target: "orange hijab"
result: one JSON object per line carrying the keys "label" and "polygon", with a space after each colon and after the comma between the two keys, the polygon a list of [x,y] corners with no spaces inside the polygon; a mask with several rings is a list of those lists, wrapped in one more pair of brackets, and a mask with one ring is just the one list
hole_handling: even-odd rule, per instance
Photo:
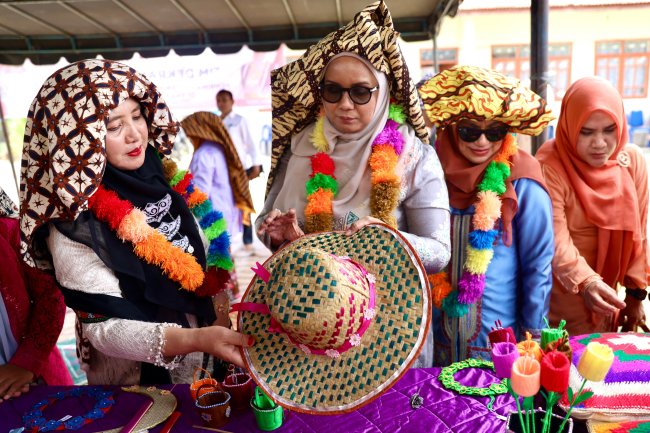
{"label": "orange hijab", "polygon": [[[590,77],[581,79],[571,85],[564,96],[555,139],[547,141],[540,149],[536,156],[542,163],[546,164],[558,172],[565,174],[581,205],[588,220],[599,228],[598,235],[598,251],[595,271],[610,285],[622,282],[633,253],[637,248],[642,236],[637,193],[633,179],[628,170],[617,163],[617,156],[627,142],[628,133],[622,98],[616,89],[607,81],[599,78]],[[609,115],[616,124],[618,139],[616,148],[604,166],[595,168],[586,163],[578,156],[576,148],[579,132],[586,121],[597,110]]]}
{"label": "orange hijab", "polygon": [[[476,201],[477,187],[481,180],[490,161],[480,164],[473,164],[460,153],[458,146],[458,138],[455,126],[451,125],[439,132],[436,149],[444,171],[451,206],[457,209],[466,209]],[[517,153],[512,157],[511,174],[505,181],[506,191],[501,197],[502,204],[501,211],[501,217],[503,232],[503,241],[506,246],[510,246],[512,242],[512,221],[518,209],[517,195],[512,183],[515,179],[526,178],[534,180],[546,189],[539,163],[527,152],[518,149]]]}

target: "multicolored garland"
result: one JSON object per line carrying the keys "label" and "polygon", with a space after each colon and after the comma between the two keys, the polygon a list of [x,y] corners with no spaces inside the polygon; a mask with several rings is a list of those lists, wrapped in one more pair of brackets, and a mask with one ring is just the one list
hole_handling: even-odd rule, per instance
{"label": "multicolored garland", "polygon": [[[398,205],[400,185],[400,179],[395,170],[400,155],[404,144],[404,138],[398,129],[407,119],[401,106],[391,103],[389,107],[389,115],[385,126],[372,143],[372,152],[368,162],[371,169],[371,187],[370,207],[372,216],[395,228],[397,223],[393,212]],[[311,135],[313,146],[318,152],[311,157],[311,164],[312,172],[306,184],[305,226],[307,233],[329,231],[333,229],[333,200],[338,192],[338,185],[335,175],[335,163],[328,154],[330,147],[325,137],[323,129],[324,116],[320,116]]]}
{"label": "multicolored garland", "polygon": [[229,253],[230,242],[225,220],[220,212],[214,211],[208,196],[193,185],[193,175],[186,171],[178,171],[176,164],[170,160],[164,160],[163,165],[166,176],[174,190],[182,196],[203,230],[209,242],[207,261],[207,277],[195,257],[169,242],[166,237],[147,224],[145,214],[128,200],[120,199],[118,195],[101,185],[89,200],[89,208],[99,220],[108,224],[116,233],[119,239],[133,244],[135,254],[146,262],[160,267],[169,278],[179,283],[183,289],[194,292],[198,296],[211,296],[217,293],[226,283],[230,277],[229,273],[233,268],[233,263]]}
{"label": "multicolored garland", "polygon": [[[38,402],[27,412],[23,415],[22,420],[25,426],[26,431],[34,432],[44,432],[69,429],[76,430],[93,421],[104,417],[107,412],[111,409],[115,402],[112,392],[96,387],[78,387],[67,391],[58,392]],[[89,397],[94,398],[96,402],[91,411],[83,415],[70,418],[64,421],[52,419],[48,421],[43,415],[44,410],[49,406],[57,401],[70,397],[78,397],[86,393]]]}
{"label": "multicolored garland", "polygon": [[497,221],[501,216],[501,197],[506,191],[505,181],[510,175],[511,158],[517,151],[515,136],[509,133],[504,139],[500,151],[492,162],[488,164],[483,178],[478,186],[477,200],[475,204],[475,212],[472,219],[473,229],[469,234],[463,273],[458,282],[458,289],[453,291],[447,275],[444,271],[428,277],[433,289],[433,301],[437,308],[442,308],[449,317],[461,317],[469,312],[469,306],[481,299],[485,286],[485,274],[493,257],[493,245],[498,233],[495,227]]}

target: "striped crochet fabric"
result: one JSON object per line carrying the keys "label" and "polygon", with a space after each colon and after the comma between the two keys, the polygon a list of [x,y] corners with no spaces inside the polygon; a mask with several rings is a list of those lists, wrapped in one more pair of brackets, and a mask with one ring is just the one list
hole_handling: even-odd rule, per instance
{"label": "striped crochet fabric", "polygon": [[[577,417],[590,416],[595,419],[607,420],[614,416],[620,418],[620,414],[627,414],[634,418],[643,415],[650,419],[650,388],[648,384],[650,380],[650,334],[620,333],[598,333],[571,337],[570,344],[573,351],[573,359],[570,378],[570,385],[576,393],[583,379],[578,372],[577,367],[580,358],[588,343],[593,341],[610,346],[614,353],[615,359],[609,372],[602,382],[587,382],[584,391],[589,390],[595,392],[593,396],[577,406],[573,412]],[[565,395],[559,404],[566,407],[568,403]],[[619,430],[623,433],[629,430]]]}

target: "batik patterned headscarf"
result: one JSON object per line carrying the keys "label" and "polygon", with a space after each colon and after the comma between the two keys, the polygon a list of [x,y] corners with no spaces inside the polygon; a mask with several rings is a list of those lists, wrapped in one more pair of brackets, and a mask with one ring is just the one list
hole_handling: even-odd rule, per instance
{"label": "batik patterned headscarf", "polygon": [[385,74],[388,78],[391,90],[391,98],[404,109],[408,123],[413,127],[417,136],[424,142],[428,142],[428,136],[419,104],[419,98],[405,61],[397,41],[399,34],[394,28],[389,10],[383,1],[377,1],[368,6],[354,17],[353,21],[335,32],[329,34],[316,44],[311,46],[299,59],[272,72],[272,161],[267,186],[267,194],[274,180],[279,161],[290,143],[291,137],[299,132],[317,119],[322,106],[319,88],[320,82],[324,69],[335,55],[345,52],[354,53],[367,60],[376,70]]}
{"label": "batik patterned headscarf", "polygon": [[424,105],[426,114],[433,123],[442,128],[458,122],[461,119],[497,121],[508,125],[510,132],[538,136],[554,118],[545,100],[521,84],[519,80],[505,76],[495,71],[473,66],[455,66],[436,75],[419,89]]}
{"label": "batik patterned headscarf", "polygon": [[101,183],[106,164],[104,145],[106,132],[106,121],[110,111],[128,98],[134,98],[141,106],[149,127],[149,144],[165,156],[170,153],[178,127],[156,87],[143,75],[124,64],[109,60],[90,59],[71,64],[57,71],[46,80],[31,105],[27,116],[22,161],[20,194],[21,242],[21,252],[28,264],[46,268],[50,267],[49,261],[39,259],[44,256],[34,249],[33,237],[36,230],[49,222],[73,220],[88,207],[87,202]]}

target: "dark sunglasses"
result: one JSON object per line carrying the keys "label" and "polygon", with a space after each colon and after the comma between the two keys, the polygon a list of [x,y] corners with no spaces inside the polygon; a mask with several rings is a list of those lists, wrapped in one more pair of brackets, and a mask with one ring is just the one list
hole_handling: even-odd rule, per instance
{"label": "dark sunglasses", "polygon": [[496,142],[500,141],[504,139],[508,132],[508,128],[500,126],[486,129],[482,129],[474,127],[459,126],[457,129],[458,135],[460,139],[466,142],[474,142],[478,140],[483,133],[489,142]]}
{"label": "dark sunglasses", "polygon": [[329,103],[335,103],[339,102],[345,92],[346,92],[354,104],[363,105],[369,102],[373,93],[379,89],[379,85],[371,88],[360,86],[354,86],[350,88],[344,88],[334,84],[320,84],[320,94],[325,101]]}

